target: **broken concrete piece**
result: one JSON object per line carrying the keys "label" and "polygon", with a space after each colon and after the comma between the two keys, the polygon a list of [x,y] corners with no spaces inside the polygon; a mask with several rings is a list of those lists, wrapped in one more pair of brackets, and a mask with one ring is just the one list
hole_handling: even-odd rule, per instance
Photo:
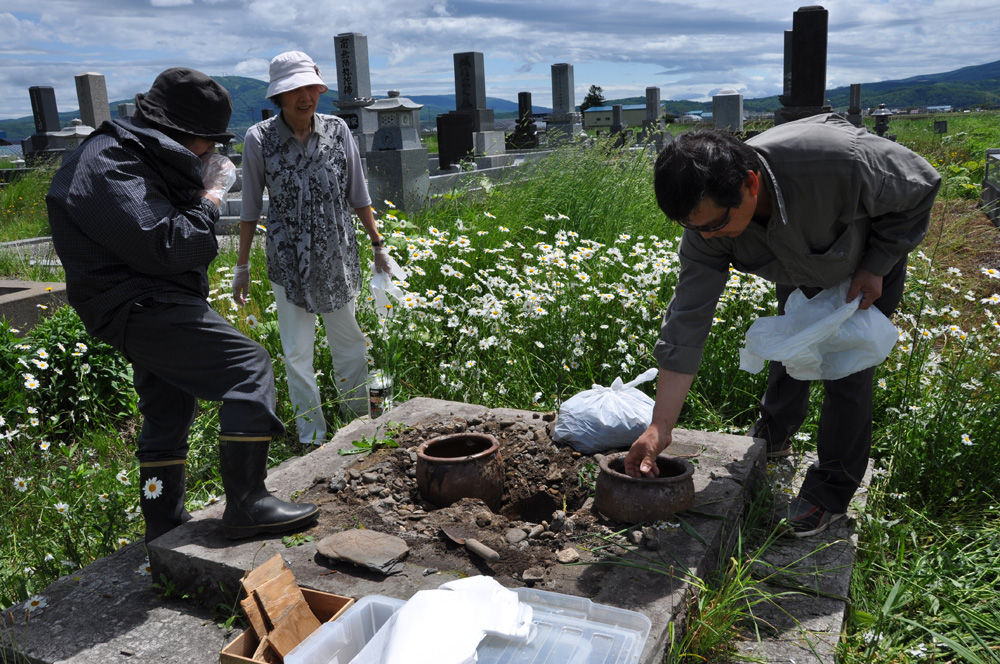
{"label": "broken concrete piece", "polygon": [[544,579],[545,573],[544,569],[538,566],[529,568],[522,573],[522,580],[526,583],[532,583],[540,581]]}
{"label": "broken concrete piece", "polygon": [[353,529],[329,535],[318,542],[317,551],[328,559],[341,560],[388,575],[399,573],[403,568],[402,561],[408,554],[409,548],[401,538],[377,531]]}

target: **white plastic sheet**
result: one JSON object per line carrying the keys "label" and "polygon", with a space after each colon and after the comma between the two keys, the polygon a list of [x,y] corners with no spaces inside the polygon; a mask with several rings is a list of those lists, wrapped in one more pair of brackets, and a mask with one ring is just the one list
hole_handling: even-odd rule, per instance
{"label": "white plastic sheet", "polygon": [[883,313],[874,307],[859,311],[860,295],[851,302],[846,302],[849,280],[836,287],[824,290],[809,300],[798,288],[787,299],[784,315],[760,318],[747,330],[744,348],[740,349],[740,369],[756,374],[763,368],[765,360],[781,361],[790,377],[800,380],[835,380],[864,369],[878,365],[887,357],[898,337],[898,331]]}
{"label": "white plastic sheet", "polygon": [[391,302],[388,296],[392,295],[397,301],[403,298],[404,293],[392,279],[405,280],[407,275],[390,255],[387,260],[390,268],[389,272],[376,271],[373,263],[370,267],[371,274],[370,289],[374,302],[375,309],[381,320],[391,315]]}
{"label": "white plastic sheet", "polygon": [[476,650],[481,640],[488,634],[510,639],[514,643],[528,643],[532,637],[532,607],[519,601],[516,593],[503,587],[491,577],[477,576],[455,580],[441,585],[438,589],[419,591],[389,620],[350,662],[354,663],[403,664],[474,664],[477,660]]}
{"label": "white plastic sheet", "polygon": [[563,403],[559,412],[553,434],[554,441],[568,444],[580,452],[591,454],[630,445],[649,425],[652,419],[653,399],[635,387],[640,384],[655,379],[658,373],[658,368],[652,368],[626,384],[618,376],[609,388],[594,384],[591,389],[578,393]]}

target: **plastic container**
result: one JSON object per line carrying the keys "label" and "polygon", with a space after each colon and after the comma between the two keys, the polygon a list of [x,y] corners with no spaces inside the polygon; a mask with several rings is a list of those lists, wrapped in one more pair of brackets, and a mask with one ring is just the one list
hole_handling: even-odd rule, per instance
{"label": "plastic container", "polygon": [[[649,618],[637,612],[595,603],[586,598],[526,588],[516,588],[519,599],[532,607],[535,635],[527,645],[488,635],[477,648],[478,664],[518,664],[525,661],[537,664],[637,664],[652,626]],[[380,664],[380,662],[355,660],[356,656],[405,601],[374,594],[359,600],[336,621],[325,624],[285,657],[285,664]]]}
{"label": "plastic container", "polygon": [[376,595],[370,595],[359,600],[345,611],[337,620],[323,624],[295,648],[288,653],[284,659],[284,664],[348,664],[391,616],[405,604],[405,600]]}

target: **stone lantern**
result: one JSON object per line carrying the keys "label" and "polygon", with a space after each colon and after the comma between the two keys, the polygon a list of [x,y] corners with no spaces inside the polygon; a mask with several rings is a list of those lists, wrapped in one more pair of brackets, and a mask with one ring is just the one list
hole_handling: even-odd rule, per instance
{"label": "stone lantern", "polygon": [[418,148],[422,147],[419,137],[419,112],[423,105],[415,103],[411,100],[400,96],[399,90],[389,90],[388,98],[376,100],[366,110],[377,114],[378,124],[378,129],[375,133],[372,146],[372,150],[401,150]]}
{"label": "stone lantern", "polygon": [[886,103],[880,103],[878,109],[871,114],[875,119],[874,127],[876,135],[883,137],[887,131],[889,126],[889,119],[893,112],[886,108]]}
{"label": "stone lantern", "polygon": [[399,95],[399,91],[390,90],[388,98],[375,101],[364,110],[378,119],[378,128],[374,134],[371,148],[365,155],[368,177],[369,190],[376,204],[384,200],[393,201],[396,206],[407,211],[419,209],[426,201],[429,188],[428,152],[419,139],[419,111],[423,106]]}

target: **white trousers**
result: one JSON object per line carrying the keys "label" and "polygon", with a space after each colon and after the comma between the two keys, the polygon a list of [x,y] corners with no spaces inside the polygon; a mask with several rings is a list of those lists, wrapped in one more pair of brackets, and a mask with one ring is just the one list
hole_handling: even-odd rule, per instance
{"label": "white trousers", "polygon": [[[316,332],[316,315],[288,301],[283,286],[270,282],[274,294],[290,399],[296,414],[296,424],[299,441],[303,443],[323,444],[327,432],[314,367],[314,348]],[[368,413],[368,398],[366,385],[368,374],[368,364],[366,355],[367,341],[357,322],[355,315],[355,300],[338,310],[321,314],[325,327],[334,369],[334,376],[341,410],[348,418]]]}

